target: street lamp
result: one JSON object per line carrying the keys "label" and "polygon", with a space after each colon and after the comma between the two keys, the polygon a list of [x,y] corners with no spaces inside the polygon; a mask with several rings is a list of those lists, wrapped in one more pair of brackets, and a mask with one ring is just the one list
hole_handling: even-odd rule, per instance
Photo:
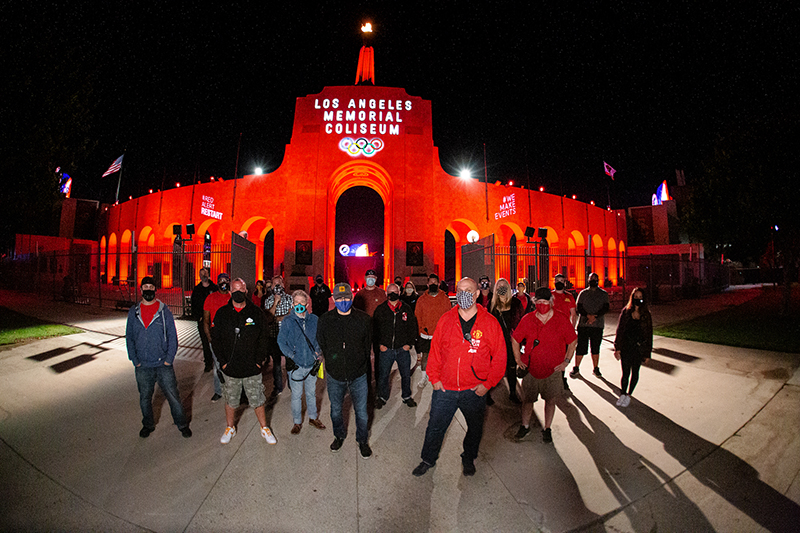
{"label": "street lamp", "polygon": [[263,174],[263,169],[260,167],[256,167],[255,169],[255,173],[256,175],[260,175]]}
{"label": "street lamp", "polygon": [[460,178],[464,180],[467,180],[471,178],[471,173],[469,169],[462,169],[460,173]]}

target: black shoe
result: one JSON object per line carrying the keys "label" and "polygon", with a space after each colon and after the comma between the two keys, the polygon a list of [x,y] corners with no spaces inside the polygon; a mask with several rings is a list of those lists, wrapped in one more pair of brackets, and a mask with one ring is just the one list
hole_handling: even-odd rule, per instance
{"label": "black shoe", "polygon": [[192,432],[190,428],[187,426],[179,430],[184,438],[189,438],[192,436]]}
{"label": "black shoe", "polygon": [[493,406],[495,402],[494,401],[491,396],[490,393],[487,393],[486,396],[486,405],[489,406]]}
{"label": "black shoe", "polygon": [[211,364],[207,364],[204,368],[204,373],[207,373],[211,371],[213,367]]}
{"label": "black shoe", "polygon": [[380,397],[377,397],[375,401],[375,409],[381,409],[386,403],[386,401]]}
{"label": "black shoe", "polygon": [[566,378],[563,378],[563,388],[565,391],[569,391],[570,389]]}
{"label": "black shoe", "polygon": [[517,432],[515,436],[515,440],[520,440],[527,436],[530,432],[530,428],[523,425],[521,425]]}
{"label": "black shoe", "polygon": [[543,442],[547,443],[551,443],[553,442],[551,430],[550,428],[545,428],[547,429],[542,430]]}
{"label": "black shoe", "polygon": [[140,438],[147,438],[154,430],[154,428],[152,428],[142,427],[142,428],[139,433]]}
{"label": "black shoe", "polygon": [[412,475],[419,477],[424,475],[428,470],[434,466],[423,461],[412,471]]}
{"label": "black shoe", "polygon": [[598,367],[595,367],[593,372],[595,377],[601,378],[602,376],[598,365]]}
{"label": "black shoe", "polygon": [[476,469],[473,461],[466,461],[462,459],[462,470],[464,476],[472,476],[476,473]]}
{"label": "black shoe", "polygon": [[214,403],[221,399],[223,397],[219,394],[215,393],[214,394],[211,399],[211,402]]}
{"label": "black shoe", "polygon": [[366,442],[362,442],[364,443],[359,443],[359,447],[362,458],[367,459],[372,455],[372,451],[368,443]]}
{"label": "black shoe", "polygon": [[341,448],[343,444],[344,440],[345,439],[340,439],[336,436],[334,440],[331,444],[330,447],[331,452],[338,452]]}
{"label": "black shoe", "polygon": [[413,398],[409,398],[404,400],[403,399],[403,403],[409,407],[413,407],[412,408],[417,406],[417,404]]}

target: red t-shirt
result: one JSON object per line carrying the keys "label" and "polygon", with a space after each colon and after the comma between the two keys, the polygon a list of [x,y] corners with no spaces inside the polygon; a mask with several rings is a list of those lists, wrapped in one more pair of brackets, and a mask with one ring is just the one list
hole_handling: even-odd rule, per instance
{"label": "red t-shirt", "polygon": [[[543,324],[534,311],[524,316],[511,336],[521,345],[525,343],[525,353],[520,357],[523,363],[531,362],[528,366],[529,373],[538,379],[543,379],[552,375],[555,367],[563,363],[565,359],[567,346],[577,339],[577,334],[565,314],[554,312],[548,323]],[[538,338],[539,343],[534,349],[534,342]]]}
{"label": "red t-shirt", "polygon": [[571,315],[571,309],[575,308],[576,304],[571,294],[566,292],[560,293],[553,291],[554,305],[554,310],[561,313],[565,315],[569,318]]}
{"label": "red t-shirt", "polygon": [[154,303],[149,305],[142,304],[140,307],[140,315],[146,329],[152,321],[152,320],[160,307],[159,303],[155,300]]}
{"label": "red t-shirt", "polygon": [[214,318],[217,311],[229,301],[231,296],[230,293],[226,294],[217,291],[210,294],[206,299],[204,303],[204,311],[209,311],[210,315],[210,322],[209,326],[213,326]]}

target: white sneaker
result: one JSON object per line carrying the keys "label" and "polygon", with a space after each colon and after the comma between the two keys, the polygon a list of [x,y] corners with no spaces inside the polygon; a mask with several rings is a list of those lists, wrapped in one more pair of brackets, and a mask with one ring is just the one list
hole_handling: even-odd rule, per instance
{"label": "white sneaker", "polygon": [[270,444],[273,445],[277,443],[277,440],[268,427],[262,427],[261,430],[261,434],[264,439]]}
{"label": "white sneaker", "polygon": [[428,377],[425,371],[421,369],[421,376],[420,380],[418,384],[418,388],[422,389],[423,388],[427,385],[428,381]]}
{"label": "white sneaker", "polygon": [[622,407],[628,407],[630,403],[631,399],[632,398],[628,395],[625,395],[624,398],[624,402],[622,405]]}
{"label": "white sneaker", "polygon": [[235,427],[232,427],[228,426],[220,440],[221,444],[226,444],[230,442],[231,438],[235,436],[236,435],[236,431]]}
{"label": "white sneaker", "polygon": [[624,394],[622,394],[618,399],[616,403],[616,406],[619,407],[623,407],[625,402],[625,399],[626,395]]}

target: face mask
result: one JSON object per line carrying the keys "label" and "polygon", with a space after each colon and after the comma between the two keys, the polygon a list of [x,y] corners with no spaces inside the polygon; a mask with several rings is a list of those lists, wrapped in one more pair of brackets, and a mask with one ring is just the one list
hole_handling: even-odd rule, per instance
{"label": "face mask", "polygon": [[496,291],[498,295],[503,296],[507,294],[508,292],[508,287],[504,286],[506,285],[502,285],[498,287],[497,287]]}
{"label": "face mask", "polygon": [[376,279],[374,278],[366,278],[366,285],[370,287],[374,286],[376,282]]}
{"label": "face mask", "polygon": [[298,315],[302,315],[306,310],[306,306],[302,304],[298,304],[294,306],[294,310]]}
{"label": "face mask", "polygon": [[413,294],[413,288],[409,288],[411,287],[405,289],[406,294],[410,295]]}
{"label": "face mask", "polygon": [[350,300],[335,300],[334,302],[337,309],[343,313],[347,313],[350,309],[352,305],[352,299]]}
{"label": "face mask", "polygon": [[317,278],[315,281],[315,282],[317,285],[321,285],[323,283],[323,279],[321,278]]}
{"label": "face mask", "polygon": [[488,290],[489,288],[490,283],[487,281],[481,281],[480,284],[481,289],[484,290]]}
{"label": "face mask", "polygon": [[644,299],[633,299],[633,304],[640,307],[644,305]]}
{"label": "face mask", "polygon": [[555,282],[555,289],[556,291],[560,291],[564,290],[565,286],[566,285],[562,282]]}
{"label": "face mask", "polygon": [[143,290],[142,292],[142,296],[145,301],[150,302],[154,300],[155,298],[155,290]]}
{"label": "face mask", "polygon": [[219,283],[219,290],[223,292],[227,292],[229,289],[229,282],[225,281],[223,281]]}
{"label": "face mask", "polygon": [[467,291],[459,291],[456,296],[457,302],[460,308],[465,310],[471,308],[474,304],[474,297],[472,293]]}
{"label": "face mask", "polygon": [[538,313],[543,315],[548,313],[551,309],[551,305],[548,303],[544,304],[540,303],[536,305],[536,310]]}
{"label": "face mask", "polygon": [[393,302],[399,300],[399,294],[394,292],[391,292],[387,294],[388,301],[389,300]]}
{"label": "face mask", "polygon": [[246,293],[241,291],[234,291],[231,296],[232,300],[236,303],[243,303],[246,299]]}
{"label": "face mask", "polygon": [[428,285],[428,290],[433,294],[437,293],[438,291],[438,285],[436,284],[432,284]]}
{"label": "face mask", "polygon": [[590,280],[589,283],[590,288],[597,288],[599,284],[599,281],[597,280]]}

